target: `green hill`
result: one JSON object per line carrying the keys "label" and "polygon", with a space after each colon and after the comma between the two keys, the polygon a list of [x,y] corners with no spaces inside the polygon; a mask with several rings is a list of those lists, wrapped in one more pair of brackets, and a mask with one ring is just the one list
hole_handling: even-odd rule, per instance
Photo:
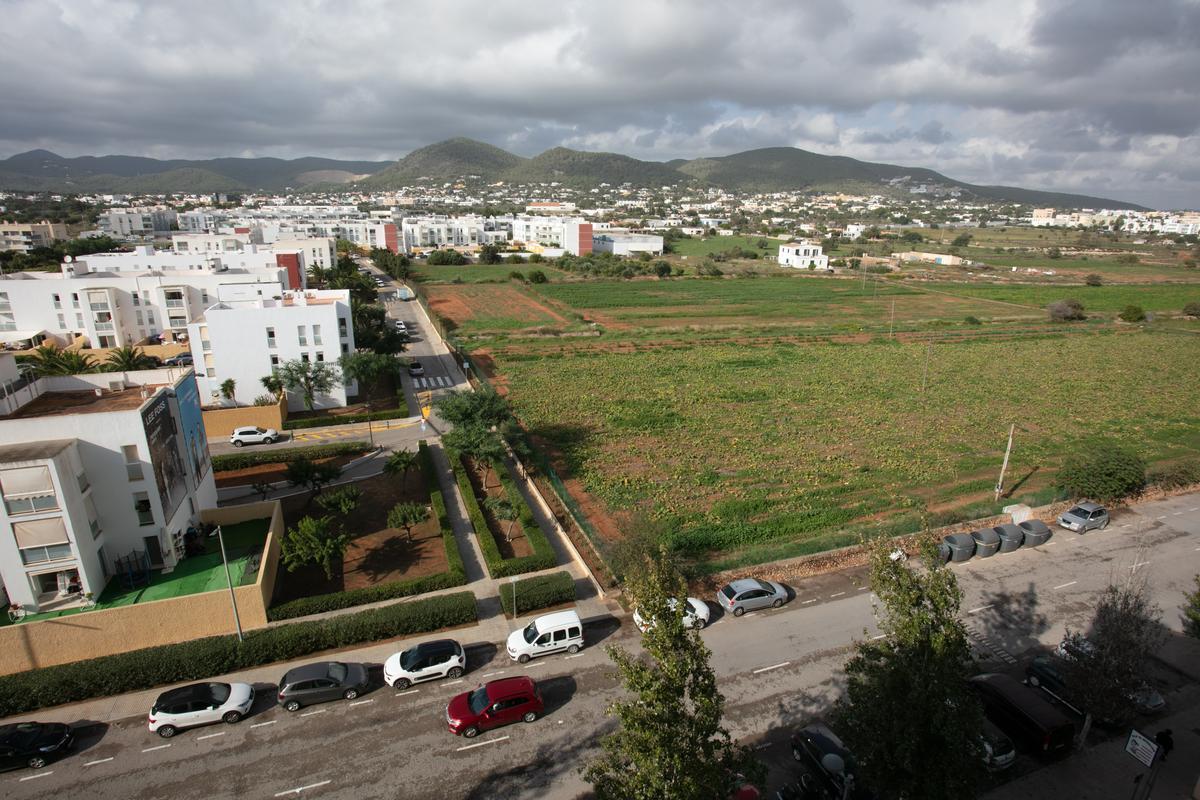
{"label": "green hill", "polygon": [[614,185],[629,183],[639,186],[657,186],[678,184],[691,179],[672,167],[659,162],[643,161],[615,153],[577,151],[557,146],[544,152],[507,173],[506,178],[514,182],[541,182],[556,181],[573,184],[592,185],[603,183]]}
{"label": "green hill", "polygon": [[385,169],[360,183],[365,188],[400,188],[424,178],[444,181],[473,176],[489,181],[498,180],[508,171],[523,165],[528,160],[491,145],[467,138],[455,138],[424,147],[414,151]]}

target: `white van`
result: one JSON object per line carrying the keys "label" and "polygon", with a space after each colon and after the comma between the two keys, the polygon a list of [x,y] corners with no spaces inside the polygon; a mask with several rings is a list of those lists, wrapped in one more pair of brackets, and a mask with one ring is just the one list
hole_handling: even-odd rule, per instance
{"label": "white van", "polygon": [[583,646],[582,624],[576,610],[570,610],[545,615],[537,618],[526,627],[512,632],[507,639],[507,650],[509,657],[521,663],[527,663],[530,658],[561,651],[565,651],[571,654],[577,653]]}

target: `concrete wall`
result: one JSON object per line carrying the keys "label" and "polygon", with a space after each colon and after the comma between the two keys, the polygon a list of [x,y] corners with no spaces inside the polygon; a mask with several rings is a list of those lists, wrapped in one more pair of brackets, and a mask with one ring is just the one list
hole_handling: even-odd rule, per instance
{"label": "concrete wall", "polygon": [[282,397],[272,406],[248,406],[220,409],[204,409],[203,418],[206,434],[209,440],[216,440],[227,436],[237,427],[254,425],[282,431],[288,412],[286,398]]}
{"label": "concrete wall", "polygon": [[[235,632],[228,589],[103,610],[96,610],[55,618],[0,627],[0,675],[8,674],[145,648]],[[247,631],[267,626],[266,608],[274,589],[283,525],[281,506],[277,500],[201,512],[201,520],[223,524],[270,517],[271,521],[263,557],[255,583],[234,588],[242,628]]]}

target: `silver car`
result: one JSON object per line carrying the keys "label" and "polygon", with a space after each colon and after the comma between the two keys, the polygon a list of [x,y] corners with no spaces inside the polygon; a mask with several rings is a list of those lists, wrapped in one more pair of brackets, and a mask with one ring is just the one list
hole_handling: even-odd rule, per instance
{"label": "silver car", "polygon": [[1108,511],[1097,503],[1085,502],[1074,506],[1060,515],[1057,519],[1059,526],[1082,534],[1091,529],[1103,529],[1107,527],[1110,521]]}
{"label": "silver car", "polygon": [[787,590],[779,583],[754,579],[738,579],[724,586],[716,594],[718,605],[727,612],[739,617],[748,611],[769,607],[780,608],[788,598]]}

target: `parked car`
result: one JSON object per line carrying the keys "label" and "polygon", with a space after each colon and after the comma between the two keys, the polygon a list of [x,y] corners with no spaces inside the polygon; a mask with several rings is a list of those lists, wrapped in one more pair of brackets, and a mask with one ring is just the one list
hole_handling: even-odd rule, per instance
{"label": "parked car", "polygon": [[1084,502],[1076,505],[1059,515],[1057,519],[1059,526],[1079,533],[1084,533],[1092,529],[1103,529],[1108,526],[1110,519],[1107,510],[1101,505],[1090,502]]}
{"label": "parked car", "polygon": [[727,612],[739,617],[748,611],[769,607],[780,608],[786,601],[788,596],[786,588],[777,582],[754,579],[739,579],[725,585],[716,594],[718,605]]}
{"label": "parked car", "polygon": [[293,712],[307,705],[339,699],[353,700],[369,687],[369,679],[367,669],[363,664],[342,662],[319,662],[294,668],[288,671],[279,682],[278,703],[288,711]]}
{"label": "parked car", "polygon": [[984,754],[984,761],[987,769],[991,772],[998,772],[1008,768],[1015,762],[1016,753],[1014,744],[1008,736],[991,722],[985,719],[981,738]]}
{"label": "parked car", "polygon": [[[702,630],[708,623],[710,618],[710,609],[706,602],[689,596],[686,600],[686,607],[683,612],[683,626]],[[640,609],[634,608],[633,619],[638,628],[644,633],[654,624],[653,618],[647,619],[640,614]],[[678,606],[676,598],[669,598],[668,603],[669,608],[673,610]]]}
{"label": "parked car", "polygon": [[193,365],[193,356],[190,354],[180,354],[169,358],[162,361],[164,366],[189,366]]}
{"label": "parked car", "polygon": [[[1164,709],[1166,705],[1166,701],[1159,692],[1146,682],[1142,681],[1139,686],[1128,694],[1128,698],[1136,712],[1143,714],[1154,714]],[[1055,656],[1064,661],[1073,661],[1076,654],[1090,655],[1094,651],[1095,645],[1084,636],[1077,634],[1065,636],[1055,650]],[[1047,675],[1047,682],[1052,682],[1053,678]],[[1062,690],[1067,691],[1064,680]]]}
{"label": "parked car", "polygon": [[409,363],[408,368],[408,374],[413,377],[424,376],[424,369],[420,362],[414,360]]}
{"label": "parked car", "polygon": [[575,609],[543,615],[537,618],[524,628],[510,632],[505,648],[510,658],[522,663],[528,662],[531,658],[551,653],[564,651],[570,654],[576,654],[584,645],[582,623]]}
{"label": "parked car", "polygon": [[474,738],[480,732],[519,721],[533,723],[544,711],[544,703],[533,680],[526,676],[496,680],[483,684],[474,690],[460,694],[451,699],[447,707],[446,716],[450,732],[468,738]]}
{"label": "parked car", "polygon": [[148,718],[148,729],[164,738],[171,738],[181,729],[220,722],[231,724],[238,722],[248,713],[255,699],[254,688],[247,683],[223,683],[213,682],[193,684],[170,690],[160,695],[151,709]]}
{"label": "parked car", "polygon": [[74,745],[74,735],[69,726],[59,723],[25,722],[0,726],[0,772],[25,767],[41,769],[51,761],[70,751]]}
{"label": "parked car", "polygon": [[394,327],[398,330],[403,331],[407,330],[407,323],[402,320],[394,320]]}
{"label": "parked car", "polygon": [[802,764],[809,779],[800,782],[808,797],[812,796],[840,800],[844,798],[868,798],[872,795],[865,787],[857,784],[857,765],[853,756],[833,731],[823,724],[818,723],[808,725],[794,732],[791,738],[791,747],[793,758]]}
{"label": "parked car", "polygon": [[1035,691],[1023,685],[1015,679],[999,673],[986,673],[969,678],[969,684],[981,701],[987,719],[1018,743],[1036,753],[1043,755],[1054,755],[1069,752],[1074,742],[1075,730],[1072,721]]}
{"label": "parked car", "polygon": [[404,651],[392,655],[384,663],[384,680],[387,685],[397,689],[405,689],[414,683],[445,677],[453,679],[461,677],[465,670],[466,662],[464,650],[456,640],[442,639],[423,643]]}
{"label": "parked car", "polygon": [[241,447],[246,444],[271,444],[279,440],[279,434],[275,429],[252,426],[243,426],[235,429],[230,436],[230,443],[236,447]]}
{"label": "parked car", "polygon": [[1067,678],[1057,660],[1047,656],[1036,656],[1026,668],[1026,683],[1033,688],[1039,689],[1077,713],[1083,716],[1084,710],[1072,700]]}

